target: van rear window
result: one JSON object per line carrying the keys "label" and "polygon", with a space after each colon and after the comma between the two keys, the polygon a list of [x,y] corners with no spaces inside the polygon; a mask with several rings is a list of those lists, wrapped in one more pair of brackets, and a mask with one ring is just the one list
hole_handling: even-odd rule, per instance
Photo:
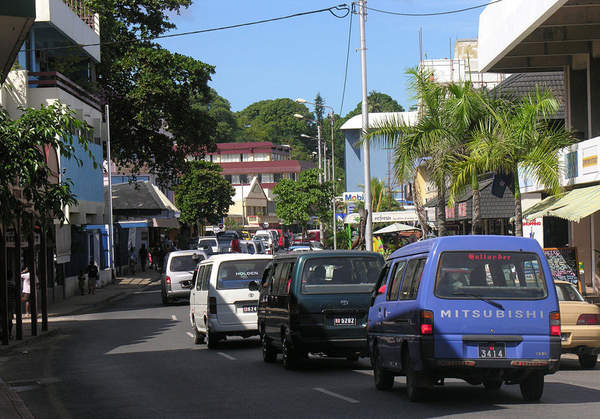
{"label": "van rear window", "polygon": [[511,252],[487,252],[465,251],[463,252],[444,252],[441,256],[436,280],[435,295],[440,298],[471,299],[478,299],[482,298],[511,300],[528,299],[544,299],[547,295],[546,282],[540,261],[537,254],[533,253]]}
{"label": "van rear window", "polygon": [[196,266],[200,261],[204,259],[201,255],[196,259],[191,255],[176,256],[171,259],[170,271],[175,272],[183,272],[188,271],[190,272],[194,270]]}
{"label": "van rear window", "polygon": [[217,280],[217,289],[240,289],[247,288],[249,283],[252,281],[256,281],[260,283],[264,271],[270,260],[265,259],[263,260],[240,260],[224,262],[220,264]]}
{"label": "van rear window", "polygon": [[355,293],[367,293],[371,292],[377,279],[383,263],[380,259],[375,258],[357,257],[319,257],[310,259],[305,262],[302,277],[302,294],[309,294]]}

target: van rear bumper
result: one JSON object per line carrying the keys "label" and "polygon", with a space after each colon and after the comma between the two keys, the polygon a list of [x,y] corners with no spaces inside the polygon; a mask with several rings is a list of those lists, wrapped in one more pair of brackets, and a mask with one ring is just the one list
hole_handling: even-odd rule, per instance
{"label": "van rear bumper", "polygon": [[447,370],[459,370],[464,373],[473,372],[475,376],[478,370],[484,369],[489,370],[541,370],[548,374],[551,374],[559,370],[560,359],[464,359],[433,359],[429,358],[424,360],[428,370],[442,371]]}
{"label": "van rear bumper", "polygon": [[190,289],[184,289],[182,290],[167,290],[166,295],[170,298],[189,298],[190,296]]}
{"label": "van rear bumper", "polygon": [[337,355],[344,356],[351,354],[360,353],[361,356],[368,356],[368,347],[366,338],[331,338],[327,339],[319,338],[305,338],[299,339],[295,336],[294,343],[295,347],[302,352],[325,353],[333,356]]}

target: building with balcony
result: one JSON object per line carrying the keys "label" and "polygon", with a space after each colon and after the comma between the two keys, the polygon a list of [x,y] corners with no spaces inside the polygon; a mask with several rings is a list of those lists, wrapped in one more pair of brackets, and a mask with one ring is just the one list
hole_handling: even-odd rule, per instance
{"label": "building with balcony", "polygon": [[312,161],[290,160],[290,147],[286,145],[277,145],[270,142],[245,142],[243,143],[218,143],[216,151],[205,155],[204,159],[220,165],[223,170],[224,177],[234,186],[244,186],[249,187],[253,178],[257,177],[258,181],[269,199],[273,199],[272,190],[281,179],[288,179],[297,180],[301,171],[316,167]]}
{"label": "building with balcony", "polygon": [[101,284],[110,279],[110,273],[104,270],[108,264],[107,226],[103,223],[104,207],[104,192],[102,174],[104,126],[101,101],[88,91],[96,82],[95,67],[100,61],[100,46],[82,47],[78,45],[97,44],[101,41],[98,15],[87,9],[82,0],[35,0],[35,18],[16,57],[15,69],[8,74],[7,81],[0,94],[0,103],[14,119],[20,115],[19,107],[37,107],[59,101],[74,110],[78,118],[87,122],[93,128],[89,142],[89,153],[76,143],[76,156],[84,164],[78,165],[75,161],[59,155],[58,160],[61,176],[73,180],[72,190],[78,199],[78,204],[65,209],[68,222],[63,225],[56,225],[55,240],[55,267],[53,283],[62,289],[53,295],[69,296],[77,290],[76,274],[94,257],[101,269]]}
{"label": "building with balcony", "polygon": [[19,1],[5,1],[0,4],[0,85],[4,82],[15,60],[17,54],[26,38],[29,31],[35,20],[35,0],[21,0]]}
{"label": "building with balcony", "polygon": [[583,276],[583,289],[600,291],[600,269],[596,252],[600,247],[600,197],[596,190],[600,181],[600,163],[598,159],[600,148],[600,3],[596,1],[564,0],[504,0],[503,2],[489,5],[482,12],[479,19],[479,70],[485,72],[508,73],[541,73],[562,72],[564,93],[564,118],[566,126],[575,132],[581,141],[561,151],[561,162],[564,169],[562,184],[565,188],[565,193],[558,197],[546,197],[542,187],[533,179],[520,178],[524,212],[524,228],[544,246],[548,241],[555,245],[575,247]]}

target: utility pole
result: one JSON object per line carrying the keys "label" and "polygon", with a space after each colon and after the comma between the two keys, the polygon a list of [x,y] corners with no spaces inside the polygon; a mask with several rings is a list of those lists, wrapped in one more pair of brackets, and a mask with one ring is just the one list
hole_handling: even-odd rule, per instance
{"label": "utility pole", "polygon": [[331,108],[330,126],[331,124],[331,173],[333,192],[332,213],[333,211],[333,249],[336,250],[337,248],[337,233],[336,204],[336,189],[337,181],[335,175],[335,155],[334,132],[334,112]]}
{"label": "utility pole", "polygon": [[107,163],[108,179],[109,199],[108,203],[109,217],[109,255],[109,262],[111,273],[111,282],[114,268],[115,270],[114,261],[114,247],[113,216],[112,193],[112,173],[111,152],[110,131],[110,127],[109,106],[107,103],[105,106],[106,117],[107,135]]}
{"label": "utility pole", "polygon": [[[317,128],[318,156],[319,178],[319,184],[322,184],[322,172],[321,174],[322,166],[321,162],[322,154],[322,150],[321,143],[322,135],[321,122],[317,120]],[[322,221],[319,216],[319,242],[323,244],[323,230]]]}
{"label": "utility pole", "polygon": [[[366,16],[366,0],[359,0],[360,29],[361,47],[362,93],[362,136],[365,137],[369,127],[368,118],[367,87],[366,50],[365,24]],[[370,146],[369,141],[364,140],[362,144],[365,196],[366,223],[365,230],[365,245],[367,251],[372,251],[373,247],[372,238],[372,213],[371,190],[370,157]]]}

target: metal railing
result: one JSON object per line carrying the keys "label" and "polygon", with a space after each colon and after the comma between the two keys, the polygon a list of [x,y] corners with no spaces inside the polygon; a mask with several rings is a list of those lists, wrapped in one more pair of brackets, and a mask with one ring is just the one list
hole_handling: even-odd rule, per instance
{"label": "metal railing", "polygon": [[59,72],[29,72],[30,79],[28,81],[29,87],[36,88],[53,87],[57,87],[61,89],[101,112],[102,112],[102,104],[99,98],[88,92],[80,86]]}
{"label": "metal railing", "polygon": [[95,12],[85,5],[85,1],[81,0],[63,0],[64,3],[83,21],[91,28],[96,31],[97,22],[97,18]]}

